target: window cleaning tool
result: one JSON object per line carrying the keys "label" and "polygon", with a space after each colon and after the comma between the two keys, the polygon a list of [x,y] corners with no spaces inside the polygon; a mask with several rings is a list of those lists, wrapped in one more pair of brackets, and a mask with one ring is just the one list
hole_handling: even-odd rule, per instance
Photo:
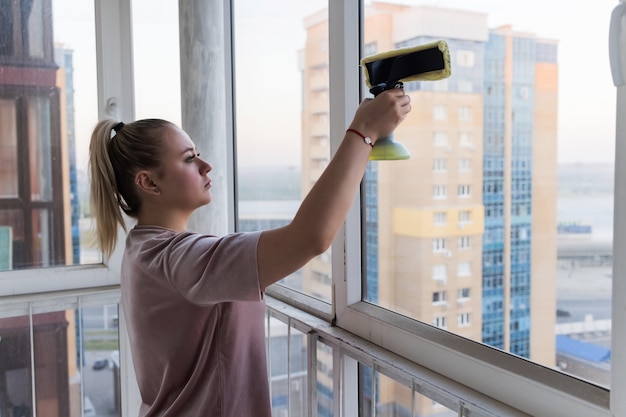
{"label": "window cleaning tool", "polygon": [[[403,82],[414,81],[434,81],[449,77],[451,73],[449,48],[445,41],[440,40],[432,43],[384,52],[365,57],[361,61],[365,76],[365,82],[371,94],[375,96],[386,90],[403,87]],[[370,160],[396,160],[409,159],[410,154],[404,145],[393,140],[393,133],[388,136],[377,140],[370,156]]]}

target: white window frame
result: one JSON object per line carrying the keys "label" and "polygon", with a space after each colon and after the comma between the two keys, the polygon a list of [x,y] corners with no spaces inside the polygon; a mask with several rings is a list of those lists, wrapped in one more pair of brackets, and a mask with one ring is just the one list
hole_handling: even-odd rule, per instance
{"label": "white window frame", "polygon": [[471,170],[471,159],[469,158],[460,158],[458,161],[458,168],[459,172],[470,172]]}
{"label": "white window frame", "polygon": [[460,198],[469,198],[471,195],[471,185],[469,184],[459,184],[457,188],[457,196]]}
{"label": "white window frame", "polygon": [[432,241],[432,245],[433,253],[436,253],[447,252],[447,239],[445,238],[433,238]]}
{"label": "white window frame", "polygon": [[432,266],[432,279],[436,281],[445,282],[447,279],[447,268],[446,264],[436,264]]}
{"label": "white window frame", "polygon": [[469,106],[460,106],[458,109],[458,120],[461,121],[471,121],[473,116],[472,115],[472,108]]}
{"label": "white window frame", "polygon": [[435,211],[433,214],[433,224],[438,226],[447,224],[447,213],[444,211]]}
{"label": "white window frame", "polygon": [[447,317],[445,316],[435,316],[433,319],[433,326],[443,330],[447,329]]}
{"label": "white window frame", "polygon": [[471,237],[469,236],[459,236],[457,240],[457,248],[460,249],[464,249],[462,250],[469,249],[471,246]]}
{"label": "white window frame", "polygon": [[458,133],[458,142],[460,146],[465,147],[473,147],[472,133],[468,131],[463,131]]}
{"label": "white window frame", "polygon": [[[626,341],[626,329],[616,327],[612,336],[614,362],[612,366],[611,384],[614,395],[608,390],[542,367],[431,327],[361,301],[361,245],[360,212],[355,206],[347,219],[344,233],[335,240],[346,247],[346,254],[333,254],[338,260],[334,262],[335,304],[336,325],[444,375],[464,385],[470,386],[484,394],[531,415],[546,417],[578,416],[583,417],[607,417],[615,415],[626,415],[626,397],[618,394],[626,389],[626,351],[620,348]],[[354,110],[359,100],[354,94],[358,88],[352,80],[358,79],[358,68],[345,62],[357,62],[359,58],[355,52],[360,50],[352,30],[360,17],[358,0],[328,3],[332,15],[339,10],[341,18],[331,19],[330,36],[334,41],[331,46],[331,61],[338,60],[344,63],[345,75],[331,68],[331,82],[338,91],[342,84],[344,97],[353,97],[350,110]],[[616,213],[624,212],[626,208],[626,141],[617,141],[616,164],[616,185],[615,198]],[[613,320],[620,322],[626,319],[626,280],[614,280],[613,303]],[[626,219],[622,216],[615,216],[615,240],[617,249],[626,246]],[[344,119],[331,124],[331,136],[336,139],[342,136],[342,131],[349,121],[350,112],[337,115]],[[626,257],[615,257],[614,276],[622,276],[626,271]],[[626,136],[626,120],[618,119],[617,131]]]}
{"label": "white window frame", "polygon": [[432,195],[433,199],[446,199],[447,197],[447,186],[445,185],[433,185],[432,191],[433,189],[433,191]]}
{"label": "white window frame", "polygon": [[448,136],[448,132],[436,131],[433,134],[433,142],[434,146],[439,147],[448,147],[449,145]]}
{"label": "white window frame", "polygon": [[473,50],[468,50],[458,49],[456,55],[456,62],[458,66],[465,67],[475,67],[475,54]]}
{"label": "white window frame", "polygon": [[462,262],[457,265],[457,277],[464,277],[471,276],[471,269],[472,267],[470,262]]}
{"label": "white window frame", "polygon": [[[471,287],[462,287],[457,290],[457,301],[461,301],[461,302],[470,300],[471,294]],[[462,293],[467,292],[468,295],[466,296]]]}
{"label": "white window frame", "polygon": [[433,292],[432,297],[432,304],[435,305],[446,305],[447,303],[447,294],[446,290],[441,290]]}
{"label": "white window frame", "polygon": [[447,159],[443,158],[435,158],[437,159],[433,159],[433,172],[439,173],[443,173],[447,172]]}
{"label": "white window frame", "polygon": [[447,120],[448,116],[447,115],[447,106],[439,104],[433,107],[433,120],[437,120],[442,121]]}
{"label": "white window frame", "polygon": [[459,313],[457,316],[457,323],[458,327],[467,327],[471,325],[471,315],[468,311],[464,313]]}

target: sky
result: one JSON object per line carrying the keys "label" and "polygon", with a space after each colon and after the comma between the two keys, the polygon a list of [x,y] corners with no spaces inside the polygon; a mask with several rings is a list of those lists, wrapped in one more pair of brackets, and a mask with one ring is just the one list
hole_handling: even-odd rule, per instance
{"label": "sky", "polygon": [[[591,162],[612,163],[614,156],[615,128],[615,89],[611,79],[608,54],[608,27],[611,11],[618,4],[617,0],[572,1],[558,0],[526,0],[520,1],[488,0],[397,0],[403,4],[456,8],[487,13],[489,27],[511,24],[514,30],[531,32],[540,37],[559,40],[559,115],[558,126],[559,162]],[[236,0],[235,11],[236,62],[239,69],[236,76],[237,98],[240,124],[237,128],[242,161],[249,164],[276,163],[300,160],[300,76],[298,71],[297,50],[304,45],[303,17],[323,8],[326,3],[319,0]],[[135,64],[136,117],[162,117],[180,123],[180,112],[177,13],[177,0],[133,0],[133,9],[136,35],[134,47],[138,59]],[[55,38],[74,50],[75,70],[75,93],[79,164],[86,162],[88,137],[97,118],[95,72],[95,40],[93,36],[93,1],[53,0]],[[270,74],[264,71],[270,58],[277,65]]]}
{"label": "sky", "polygon": [[608,52],[608,38],[610,15],[619,0],[534,0],[514,1],[492,0],[478,1],[456,0],[441,0],[437,1],[403,1],[407,4],[424,4],[484,12],[488,14],[489,27],[511,24],[514,30],[531,32],[542,38],[558,39],[559,89],[558,158],[560,162],[613,162],[614,158],[616,103],[616,89],[612,82]]}

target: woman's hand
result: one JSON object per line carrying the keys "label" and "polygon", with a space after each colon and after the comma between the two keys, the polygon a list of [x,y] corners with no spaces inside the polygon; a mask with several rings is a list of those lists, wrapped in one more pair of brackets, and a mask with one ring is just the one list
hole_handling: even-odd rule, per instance
{"label": "woman's hand", "polygon": [[373,143],[379,138],[389,136],[395,129],[411,110],[410,98],[401,87],[382,92],[374,98],[370,98],[363,100],[356,112],[352,122],[349,127],[358,131],[366,136],[369,136]]}

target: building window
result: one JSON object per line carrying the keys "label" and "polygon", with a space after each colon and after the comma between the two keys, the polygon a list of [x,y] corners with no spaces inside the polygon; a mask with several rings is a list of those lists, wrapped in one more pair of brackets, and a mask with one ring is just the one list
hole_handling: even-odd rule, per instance
{"label": "building window", "polygon": [[459,145],[463,147],[471,148],[475,147],[472,141],[472,136],[470,132],[460,132],[459,135]]}
{"label": "building window", "polygon": [[447,187],[444,185],[437,185],[433,186],[433,198],[436,199],[445,199],[447,196]]}
{"label": "building window", "polygon": [[457,245],[459,249],[469,249],[470,247],[470,237],[468,236],[460,236],[457,241]]}
{"label": "building window", "polygon": [[432,240],[433,252],[443,252],[447,251],[447,247],[446,240],[445,238],[437,238]]}
{"label": "building window", "polygon": [[433,224],[438,225],[445,225],[447,221],[447,213],[445,212],[435,212],[433,217]]}
{"label": "building window", "polygon": [[466,224],[471,222],[471,211],[467,210],[460,210],[458,214],[458,220],[459,224]]}
{"label": "building window", "polygon": [[433,160],[433,172],[446,172],[447,170],[447,160],[442,158],[438,158]]}
{"label": "building window", "polygon": [[445,132],[435,132],[433,136],[433,142],[435,146],[444,146],[444,147],[448,145],[448,134]]}
{"label": "building window", "polygon": [[53,45],[50,33],[52,15],[50,9],[50,3],[46,1],[1,1],[0,6],[0,56],[10,56],[22,59],[31,58],[53,60]]}
{"label": "building window", "polygon": [[447,107],[444,105],[435,105],[433,109],[433,119],[436,120],[446,120],[447,118]]}
{"label": "building window", "polygon": [[58,153],[61,139],[58,120],[53,119],[59,112],[59,94],[49,92],[38,93],[28,88],[19,94],[4,93],[0,87],[0,174],[0,218],[4,219],[2,224],[8,232],[8,240],[6,244],[9,249],[5,265],[2,269],[20,269],[30,267],[44,267],[67,264],[69,256],[65,242],[71,238],[66,230],[63,202],[65,198],[60,181],[63,177],[61,159]]}
{"label": "building window", "polygon": [[447,320],[445,316],[438,316],[433,319],[433,325],[438,328],[443,329],[447,329]]}
{"label": "building window", "polygon": [[467,106],[462,106],[458,108],[458,120],[461,121],[468,121],[472,120],[472,116],[471,107]]}
{"label": "building window", "polygon": [[470,197],[471,193],[470,192],[470,185],[466,184],[464,184],[458,186],[458,197],[465,198],[466,198]]}
{"label": "building window", "polygon": [[447,268],[445,264],[436,264],[438,265],[433,265],[432,270],[432,279],[437,281],[441,281],[445,282],[447,278]]}
{"label": "building window", "polygon": [[447,302],[447,295],[446,291],[437,291],[432,293],[432,301],[433,305],[437,305],[446,304]]}
{"label": "building window", "polygon": [[471,313],[462,313],[457,316],[458,321],[457,322],[457,323],[459,327],[466,327],[470,325],[471,325],[470,314]]}
{"label": "building window", "polygon": [[460,301],[465,301],[470,299],[470,288],[460,288],[462,289],[458,289],[457,299]]}
{"label": "building window", "polygon": [[459,172],[467,172],[471,171],[471,159],[467,158],[460,158],[458,162],[458,168]]}
{"label": "building window", "polygon": [[468,50],[458,50],[456,53],[456,57],[457,65],[460,67],[473,67],[475,64],[475,55],[474,51]]}
{"label": "building window", "polygon": [[471,274],[471,263],[467,262],[462,262],[464,263],[459,263],[457,266],[457,276],[459,277],[470,276]]}

